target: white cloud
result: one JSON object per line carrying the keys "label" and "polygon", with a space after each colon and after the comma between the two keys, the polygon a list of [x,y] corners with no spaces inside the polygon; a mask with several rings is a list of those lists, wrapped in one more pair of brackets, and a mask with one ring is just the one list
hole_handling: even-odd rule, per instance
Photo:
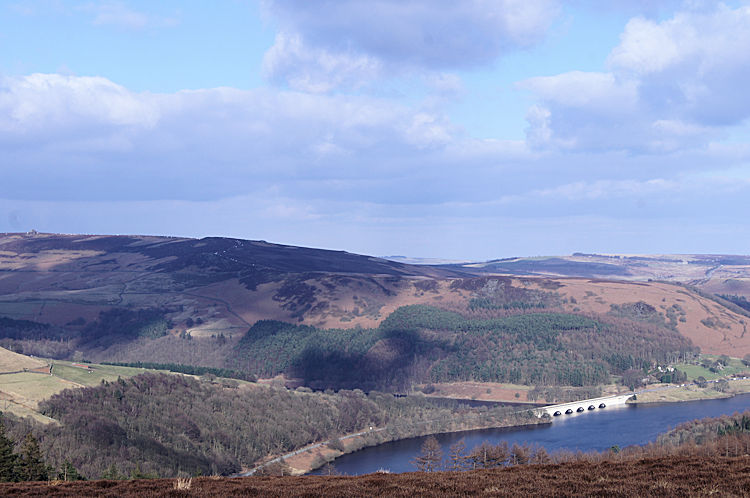
{"label": "white cloud", "polygon": [[67,8],[64,4],[64,0],[23,0],[25,1],[12,3],[7,8],[21,15],[28,16],[34,16],[46,13],[60,14],[65,12]]}
{"label": "white cloud", "polygon": [[527,138],[527,142],[530,146],[535,147],[542,148],[552,142],[553,134],[550,123],[551,112],[547,108],[537,105],[533,105],[528,111],[526,117],[529,126],[526,130]]}
{"label": "white cloud", "polygon": [[[511,256],[543,254],[569,254],[575,251],[623,253],[742,253],[750,242],[743,213],[737,203],[726,205],[728,212],[706,210],[718,199],[704,194],[692,198],[693,209],[684,210],[684,204],[677,204],[673,210],[649,208],[653,198],[671,199],[655,188],[654,194],[639,203],[630,201],[630,213],[620,203],[615,210],[606,207],[615,203],[604,195],[583,200],[588,208],[578,211],[570,208],[570,201],[555,196],[516,200],[505,205],[474,203],[418,206],[410,205],[378,204],[359,200],[301,199],[269,191],[252,192],[246,195],[203,202],[158,200],[154,201],[19,201],[0,198],[0,230],[24,231],[34,228],[41,231],[84,233],[144,233],[195,236],[231,236],[318,247],[326,247],[376,255],[400,253],[428,256],[483,259]],[[541,214],[534,211],[534,206],[544,202],[546,210]],[[579,190],[584,191],[590,186],[582,185]]]}
{"label": "white cloud", "polygon": [[626,25],[625,30],[621,37],[621,43],[612,52],[609,57],[610,65],[631,71],[636,74],[644,74],[661,70],[684,57],[684,43],[692,45],[697,34],[691,26],[686,26],[675,19],[661,25],[649,20],[641,18],[635,18]]}
{"label": "white cloud", "polygon": [[412,116],[411,122],[406,129],[406,135],[408,142],[420,148],[445,145],[451,141],[452,137],[450,130],[450,125],[446,118],[442,118],[433,114],[420,112]]}
{"label": "white cloud", "polygon": [[324,93],[341,86],[356,88],[362,86],[382,73],[382,63],[377,59],[370,56],[351,53],[330,52],[325,49],[306,46],[299,35],[283,33],[276,35],[275,43],[263,58],[263,72],[269,80],[281,83],[286,79],[291,89],[316,93]]}
{"label": "white cloud", "polygon": [[170,16],[162,16],[137,10],[128,6],[128,2],[120,0],[102,0],[88,1],[66,0],[23,0],[25,1],[9,5],[9,9],[24,16],[62,16],[77,13],[84,13],[90,22],[96,26],[113,26],[121,29],[138,31],[148,28],[159,28],[176,26],[180,22],[177,14]]}
{"label": "white cloud", "polygon": [[621,38],[621,42],[611,53],[608,62],[615,69],[621,71],[630,71],[640,75],[654,73],[685,65],[690,72],[704,72],[745,63],[750,59],[750,55],[743,51],[736,51],[741,47],[747,47],[750,37],[747,26],[750,21],[750,6],[732,9],[720,3],[714,11],[692,11],[676,13],[673,18],[660,22],[639,18],[632,19],[626,26]]}
{"label": "white cloud", "polygon": [[563,185],[549,189],[537,190],[530,193],[530,197],[565,199],[569,201],[607,199],[659,194],[658,195],[674,193],[686,187],[683,183],[673,180],[668,180],[658,178],[643,181],[631,180],[601,180],[593,182],[581,181]]}
{"label": "white cloud", "polygon": [[[167,196],[214,196],[223,191],[242,192],[248,181],[270,182],[289,177],[337,178],[378,176],[388,171],[396,172],[425,151],[439,149],[452,142],[455,130],[443,115],[404,106],[388,100],[362,96],[324,95],[285,91],[222,88],[176,92],[172,94],[135,93],[104,78],[35,74],[24,77],[6,78],[0,81],[0,166],[9,184],[27,181],[34,175],[24,169],[69,171],[71,181],[79,171],[93,166],[112,175],[95,181],[107,182],[121,174],[133,179],[156,175],[157,181],[144,183],[142,195],[148,197],[167,184]],[[125,183],[107,186],[112,195],[131,195]],[[53,178],[48,179],[51,196],[58,195]],[[196,174],[211,181],[193,183]],[[185,182],[191,184],[188,191],[182,190]],[[25,195],[22,188],[15,195]],[[91,195],[103,189],[100,185]]]}
{"label": "white cloud", "polygon": [[85,140],[88,144],[100,140],[103,136],[117,130],[123,131],[134,128],[151,129],[159,121],[159,109],[155,106],[151,94],[134,94],[123,87],[101,77],[80,77],[51,74],[33,74],[25,77],[12,77],[0,78],[0,129],[5,136],[0,141],[11,146],[16,141],[22,142],[33,140],[36,147],[43,147],[46,142]]}
{"label": "white cloud", "polygon": [[438,73],[429,73],[425,74],[424,79],[427,85],[435,92],[437,97],[443,99],[449,99],[454,98],[464,92],[464,86],[462,80],[458,75],[449,73],[440,72]]}
{"label": "white cloud", "polygon": [[521,86],[532,91],[541,101],[529,114],[528,142],[536,146],[568,147],[584,149],[618,149],[655,152],[674,151],[683,148],[704,147],[719,136],[726,127],[740,124],[750,116],[750,101],[745,87],[750,75],[750,7],[730,8],[720,4],[709,10],[703,9],[680,12],[670,19],[659,22],[642,18],[632,19],[625,28],[619,45],[613,49],[607,61],[611,72],[601,73],[570,72],[554,76],[533,78],[522,82]]}
{"label": "white cloud", "polygon": [[469,0],[458,2],[447,0],[420,0],[416,1],[382,0],[375,2],[348,0],[313,2],[301,0],[264,1],[265,10],[278,20],[282,32],[266,56],[264,68],[272,81],[288,81],[294,87],[310,86],[317,90],[362,83],[375,77],[407,71],[436,71],[477,66],[491,62],[507,51],[532,45],[540,40],[559,11],[557,0]]}
{"label": "white cloud", "polygon": [[[134,232],[236,235],[386,254],[367,248],[394,247],[378,239],[387,236],[423,247],[418,240],[431,240],[431,246],[455,243],[454,234],[483,237],[482,242],[504,248],[500,226],[518,227],[558,213],[569,218],[593,211],[616,219],[638,207],[641,196],[661,209],[646,212],[650,220],[685,212],[715,219],[741,213],[750,185],[736,175],[725,181],[716,176],[685,180],[676,172],[711,167],[742,167],[750,158],[749,150],[726,149],[654,158],[613,153],[579,154],[530,150],[523,141],[482,140],[467,138],[443,114],[397,104],[392,100],[363,96],[314,94],[290,91],[219,88],[156,94],[134,92],[103,78],[39,74],[2,80],[0,87],[0,174],[2,178],[0,224],[7,219],[6,226],[77,232]],[[668,136],[699,134],[703,131],[675,121],[659,121]],[[537,120],[546,122],[553,137],[557,130],[553,111],[537,108]],[[572,99],[565,104],[596,108],[600,98],[593,92],[591,101]],[[611,85],[607,78],[593,77],[605,89]]]}
{"label": "white cloud", "polygon": [[561,106],[584,109],[589,112],[609,115],[620,113],[629,113],[636,109],[638,96],[636,84],[632,81],[619,81],[612,73],[601,73],[574,71],[551,77],[537,77],[529,79],[521,83],[521,87],[531,90],[543,100],[553,100]]}

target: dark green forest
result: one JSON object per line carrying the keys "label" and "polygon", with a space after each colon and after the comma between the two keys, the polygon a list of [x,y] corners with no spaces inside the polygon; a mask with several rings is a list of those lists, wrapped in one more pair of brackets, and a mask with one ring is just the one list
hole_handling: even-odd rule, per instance
{"label": "dark green forest", "polygon": [[152,339],[164,336],[173,325],[165,316],[167,310],[152,308],[134,310],[119,308],[112,309],[100,312],[98,319],[86,325],[81,332],[80,341],[94,347],[105,347],[114,343],[143,337]]}
{"label": "dark green forest", "polygon": [[27,320],[19,320],[4,316],[0,316],[0,338],[37,340],[54,339],[59,339],[65,335],[66,331],[58,327],[55,327],[45,323],[41,323]]}
{"label": "dark green forest", "polygon": [[[24,437],[14,442],[7,436],[4,421],[0,415],[0,482],[38,481],[42,481],[55,476],[54,469],[45,463],[37,440],[31,432],[27,432]],[[63,466],[63,478],[67,479],[69,472],[72,481],[77,475],[77,471],[70,472],[70,463],[66,461]]]}
{"label": "dark green forest", "polygon": [[670,327],[612,316],[596,317],[562,313],[530,313],[491,319],[467,318],[457,313],[423,305],[413,305],[398,308],[375,329],[326,330],[268,320],[259,321],[243,336],[233,354],[233,367],[265,377],[281,374],[302,379],[306,385],[319,388],[353,388],[391,390],[406,390],[414,383],[461,381],[507,382],[535,385],[589,386],[608,382],[611,375],[695,354],[697,350],[690,342]]}

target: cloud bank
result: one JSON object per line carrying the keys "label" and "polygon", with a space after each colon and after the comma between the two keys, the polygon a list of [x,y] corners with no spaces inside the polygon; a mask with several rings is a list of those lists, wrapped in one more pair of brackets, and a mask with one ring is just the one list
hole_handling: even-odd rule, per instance
{"label": "cloud bank", "polygon": [[638,16],[627,23],[618,46],[612,50],[607,61],[609,72],[570,72],[552,76],[531,78],[519,84],[539,98],[539,104],[529,112],[529,141],[538,147],[552,147],[575,150],[618,149],[636,152],[666,152],[702,147],[721,137],[726,127],[741,124],[750,116],[750,100],[741,82],[750,80],[750,30],[750,7],[731,8],[719,3],[715,8],[679,12],[669,19],[659,22]]}
{"label": "cloud bank", "polygon": [[[555,1],[380,2],[268,2],[263,7],[279,29],[262,64],[270,85],[252,89],[222,87],[170,92],[139,92],[105,77],[36,73],[0,78],[0,229],[198,235],[222,234],[370,253],[481,259],[519,254],[589,251],[663,252],[669,250],[742,252],[750,241],[744,208],[750,188],[750,149],[745,135],[750,105],[745,89],[750,63],[749,8],[713,5],[685,9],[668,16],[637,17],[623,23],[621,36],[598,71],[573,70],[553,75],[537,73],[517,84],[531,96],[526,139],[474,137],[451,118],[452,101],[476,89],[472,71],[485,70],[506,54],[536,48],[562,13]],[[111,14],[121,5],[121,28],[146,28],[132,4],[96,3],[111,9],[86,11],[88,16]],[[490,81],[487,92],[506,91]],[[479,107],[483,97],[467,95]],[[632,9],[621,3],[606,8]],[[99,25],[116,22],[104,16]],[[717,240],[737,246],[715,246]]]}
{"label": "cloud bank", "polygon": [[362,2],[354,0],[329,0],[318,2],[265,0],[264,8],[279,24],[280,32],[273,47],[265,54],[264,71],[269,79],[277,83],[287,82],[290,87],[307,91],[329,91],[335,88],[357,87],[374,78],[403,73],[430,71],[441,72],[475,67],[490,63],[503,54],[516,49],[528,47],[540,41],[559,12],[556,0],[470,0],[458,2],[447,0],[422,0],[406,2],[395,0],[380,0],[376,2]]}

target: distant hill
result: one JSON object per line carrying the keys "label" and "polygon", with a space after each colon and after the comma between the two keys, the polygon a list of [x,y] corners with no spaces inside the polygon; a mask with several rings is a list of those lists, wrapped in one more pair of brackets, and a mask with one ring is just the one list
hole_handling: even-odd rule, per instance
{"label": "distant hill", "polygon": [[175,321],[201,318],[206,327],[197,327],[197,334],[244,328],[260,318],[276,318],[296,321],[310,313],[312,307],[318,304],[317,315],[326,310],[314,296],[319,293],[334,293],[339,288],[361,289],[361,299],[354,297],[349,314],[353,317],[376,314],[372,293],[392,296],[405,279],[447,278],[470,275],[463,270],[410,265],[345,252],[287,246],[258,241],[221,238],[194,239],[146,236],[102,236],[39,234],[0,234],[0,315],[19,320],[29,320],[62,326],[95,319],[100,312],[114,306],[167,308]]}
{"label": "distant hill", "polygon": [[[559,313],[589,316],[609,322],[623,320],[679,333],[704,352],[740,357],[750,352],[750,334],[746,334],[750,292],[750,258],[743,256],[682,255],[678,256],[608,255],[581,254],[544,258],[512,258],[476,263],[416,265],[340,251],[306,248],[255,241],[212,237],[200,239],[148,236],[29,234],[0,234],[0,345],[32,354],[60,358],[84,357],[96,361],[177,363],[241,369],[236,354],[240,339],[259,320],[272,320],[319,329],[376,330],[384,320],[406,305],[427,305],[459,314],[470,320],[501,318],[524,313]],[[391,340],[372,343],[373,351],[360,351],[366,359],[405,354]],[[437,355],[452,353],[441,346]]]}
{"label": "distant hill", "polygon": [[497,273],[532,276],[553,276],[603,278],[640,281],[657,280],[672,281],[719,290],[729,293],[737,293],[750,297],[750,256],[730,255],[699,255],[693,254],[671,255],[612,255],[575,253],[569,256],[559,256],[524,258],[508,258],[483,262],[442,265],[442,267],[478,273]]}

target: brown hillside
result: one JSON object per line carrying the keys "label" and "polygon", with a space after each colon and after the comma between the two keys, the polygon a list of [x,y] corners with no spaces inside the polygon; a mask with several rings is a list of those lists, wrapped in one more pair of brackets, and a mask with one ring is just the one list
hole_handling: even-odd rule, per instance
{"label": "brown hillside", "polygon": [[[70,323],[95,320],[101,311],[114,307],[165,309],[174,326],[170,333],[176,336],[184,330],[197,338],[221,334],[238,337],[258,320],[269,318],[327,328],[374,327],[401,305],[426,304],[466,312],[472,299],[485,298],[501,303],[541,300],[546,303],[545,309],[598,314],[613,312],[612,305],[627,307],[643,301],[666,321],[668,312],[673,314],[673,325],[705,352],[740,357],[750,352],[750,334],[746,334],[747,318],[685,288],[644,279],[655,277],[695,284],[708,291],[741,295],[750,290],[750,264],[745,256],[620,256],[578,255],[561,258],[514,259],[476,265],[416,266],[343,252],[292,247],[263,242],[216,238],[196,239],[143,236],[105,236],[0,234],[0,316],[64,326]],[[602,274],[607,278],[542,277],[543,272]],[[491,273],[504,270],[517,273],[513,276],[502,276]]]}
{"label": "brown hillside", "polygon": [[[741,357],[750,352],[750,335],[747,331],[747,323],[750,319],[681,286],[655,282],[629,282],[572,278],[510,277],[498,277],[471,279],[478,282],[473,288],[468,285],[456,285],[456,280],[431,280],[429,290],[422,290],[427,282],[413,279],[401,281],[396,285],[384,284],[392,294],[386,296],[379,287],[362,285],[339,285],[330,289],[320,280],[309,281],[305,284],[314,287],[315,304],[304,316],[304,323],[329,328],[349,327],[356,325],[367,327],[375,326],[399,306],[411,304],[427,304],[459,310],[465,308],[472,297],[486,295],[494,280],[504,282],[507,288],[534,290],[559,295],[558,306],[565,311],[604,314],[612,312],[612,305],[624,305],[641,302],[648,303],[661,318],[662,323],[668,324],[667,311],[672,308],[675,318],[675,326],[682,335],[689,338],[705,353]],[[266,309],[273,309],[273,299],[265,298]],[[243,309],[239,303],[236,309]]]}
{"label": "brown hillside", "polygon": [[[586,312],[607,313],[611,311],[611,306],[639,302],[645,302],[664,315],[669,307],[678,306],[677,315],[685,319],[676,323],[677,328],[681,334],[691,339],[704,353],[715,354],[726,354],[731,356],[740,357],[750,352],[750,333],[747,333],[747,323],[750,319],[731,310],[713,301],[681,287],[664,283],[646,283],[603,281],[584,279],[558,279],[562,287],[557,291],[569,300],[564,306],[566,310],[579,309]],[[572,297],[576,303],[571,302]]]}

